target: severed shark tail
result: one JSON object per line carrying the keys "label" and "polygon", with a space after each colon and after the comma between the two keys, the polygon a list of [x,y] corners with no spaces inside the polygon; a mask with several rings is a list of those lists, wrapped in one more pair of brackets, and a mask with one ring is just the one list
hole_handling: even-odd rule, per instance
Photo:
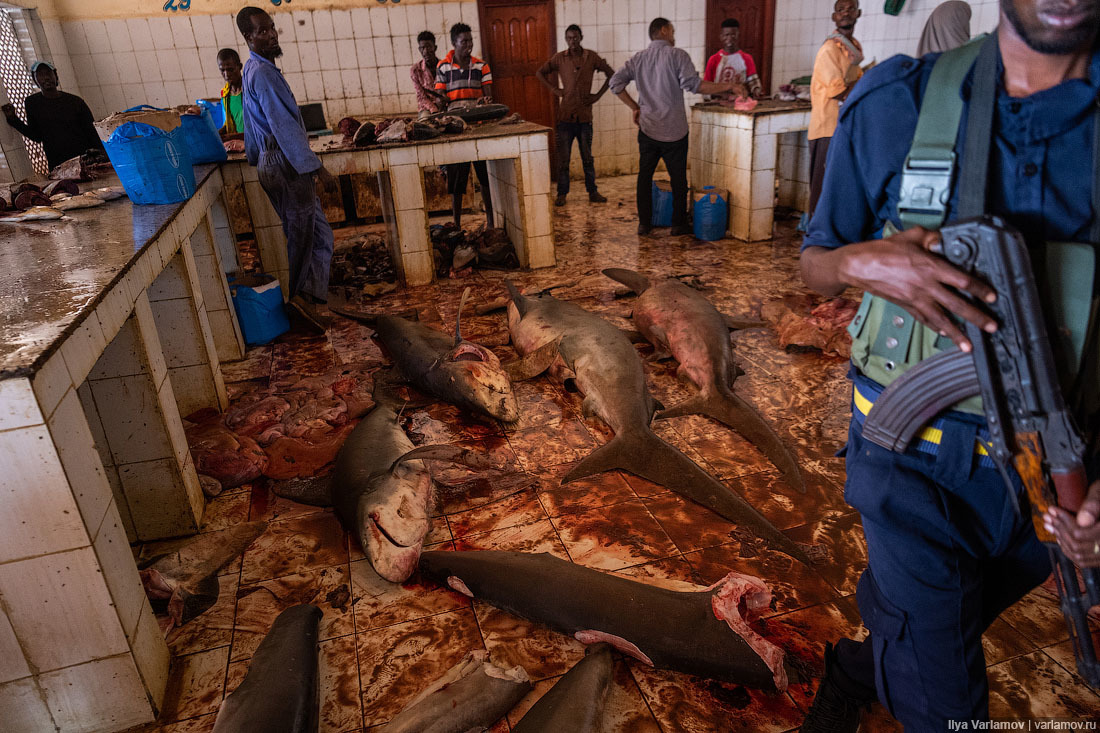
{"label": "severed shark tail", "polygon": [[779,470],[787,483],[801,493],[807,492],[796,457],[765,420],[753,407],[730,390],[724,389],[713,395],[699,394],[655,415],[655,419],[665,419],[673,417],[698,414],[712,418],[736,431],[761,451]]}
{"label": "severed shark tail", "polygon": [[768,542],[774,548],[806,564],[811,565],[808,555],[799,545],[785,535],[742,498],[705,471],[689,458],[646,427],[642,430],[617,435],[608,443],[595,450],[574,467],[563,479],[563,484],[607,471],[618,469],[631,473],[668,488],[704,506]]}

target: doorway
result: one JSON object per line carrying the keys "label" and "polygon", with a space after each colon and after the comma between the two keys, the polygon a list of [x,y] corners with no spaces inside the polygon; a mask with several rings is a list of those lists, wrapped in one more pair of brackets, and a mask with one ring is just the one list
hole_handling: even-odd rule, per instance
{"label": "doorway", "polygon": [[508,105],[511,110],[520,114],[525,120],[554,128],[556,119],[553,95],[537,80],[535,73],[556,51],[555,12],[553,0],[478,0],[479,19],[482,36],[482,48],[493,77],[492,94],[494,101]]}
{"label": "doorway", "polygon": [[755,62],[764,92],[770,94],[775,11],[775,0],[707,0],[706,27],[706,59],[718,51],[721,45],[719,41],[720,25],[727,18],[736,18],[740,25],[740,46]]}

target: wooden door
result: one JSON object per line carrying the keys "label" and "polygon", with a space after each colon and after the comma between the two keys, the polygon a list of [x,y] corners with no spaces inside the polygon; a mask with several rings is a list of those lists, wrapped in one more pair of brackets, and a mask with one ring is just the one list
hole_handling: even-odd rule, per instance
{"label": "wooden door", "polygon": [[482,39],[480,45],[490,66],[493,78],[492,93],[494,100],[507,105],[527,120],[553,128],[555,124],[555,110],[552,94],[535,78],[535,73],[556,51],[554,3],[550,0],[478,0]]}
{"label": "wooden door", "polygon": [[[706,59],[720,49],[719,36],[722,22],[727,18],[736,18],[740,25],[740,47],[754,59],[764,92],[771,93],[771,69],[774,28],[775,0],[707,0],[706,29]],[[787,79],[779,82],[786,83]]]}

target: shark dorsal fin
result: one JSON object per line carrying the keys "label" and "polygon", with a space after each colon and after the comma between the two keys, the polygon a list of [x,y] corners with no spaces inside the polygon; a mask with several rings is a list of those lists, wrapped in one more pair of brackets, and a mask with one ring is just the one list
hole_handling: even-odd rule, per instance
{"label": "shark dorsal fin", "polygon": [[488,455],[475,450],[447,444],[440,445],[432,444],[417,447],[397,458],[390,466],[388,471],[392,473],[405,461],[431,459],[451,462],[477,469],[484,469],[497,468]]}
{"label": "shark dorsal fin", "polygon": [[462,341],[461,332],[461,319],[462,311],[471,291],[471,289],[468,285],[464,290],[461,297],[456,318],[454,341],[454,345],[457,346]]}

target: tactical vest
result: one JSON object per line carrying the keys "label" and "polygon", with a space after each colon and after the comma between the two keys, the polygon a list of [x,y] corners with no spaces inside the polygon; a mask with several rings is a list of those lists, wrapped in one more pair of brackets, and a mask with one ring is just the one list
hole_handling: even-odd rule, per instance
{"label": "tactical vest", "polygon": [[[997,43],[995,35],[978,37],[961,47],[945,53],[936,61],[923,99],[912,144],[902,171],[897,215],[905,228],[918,226],[937,231],[945,221],[957,170],[961,171],[959,186],[958,219],[985,213],[986,184],[997,82]],[[1033,265],[1048,310],[1045,314],[1068,403],[1080,419],[1095,412],[1100,403],[1100,343],[1098,337],[1100,294],[1096,248],[1100,241],[1100,105],[1094,115],[1092,203],[1093,217],[1089,243],[1032,243]],[[862,304],[848,329],[852,337],[852,362],[863,374],[886,387],[922,359],[955,347],[952,341],[919,322],[903,308],[883,298],[865,292]],[[960,90],[971,67],[975,67],[965,148],[960,169],[956,147],[963,106]],[[953,409],[982,415],[980,396],[958,403]],[[889,236],[897,230],[888,221],[882,236]]]}

